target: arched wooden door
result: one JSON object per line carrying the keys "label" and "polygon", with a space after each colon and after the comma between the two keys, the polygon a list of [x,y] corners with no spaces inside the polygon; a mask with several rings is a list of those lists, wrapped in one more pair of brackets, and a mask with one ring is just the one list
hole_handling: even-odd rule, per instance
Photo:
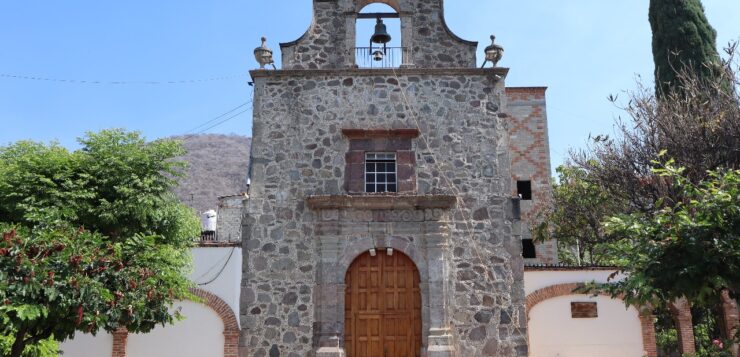
{"label": "arched wooden door", "polygon": [[419,288],[420,278],[414,263],[405,254],[394,252],[390,256],[380,249],[374,257],[367,253],[363,254],[354,261],[346,273],[345,310],[345,350],[348,357],[419,357],[421,350],[421,297]]}

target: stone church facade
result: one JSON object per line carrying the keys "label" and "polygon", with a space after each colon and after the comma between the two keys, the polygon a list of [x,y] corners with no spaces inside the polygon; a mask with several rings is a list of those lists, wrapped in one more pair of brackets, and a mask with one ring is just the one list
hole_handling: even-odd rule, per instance
{"label": "stone church facade", "polygon": [[[217,230],[207,230],[192,250],[194,270],[190,275],[198,301],[179,301],[172,307],[182,311],[188,319],[141,335],[122,330],[95,336],[80,334],[60,346],[65,355],[78,357],[173,356],[275,357],[332,356],[398,357],[485,356],[659,357],[651,308],[624,305],[623,300],[574,292],[586,282],[608,282],[615,268],[557,265],[556,242],[533,245],[529,227],[550,203],[550,164],[544,87],[506,88],[507,68],[478,68],[475,56],[477,44],[455,37],[444,23],[442,0],[314,0],[314,21],[306,34],[296,41],[282,45],[282,70],[252,70],[255,92],[249,193],[219,198]],[[355,48],[355,25],[361,9],[373,1],[390,5],[401,20],[401,53],[397,65],[363,69]],[[686,300],[670,304],[682,353],[695,353],[690,306]],[[723,329],[736,332],[740,322],[737,303],[727,295],[722,298]]]}
{"label": "stone church facade", "polygon": [[[308,31],[296,41],[282,45],[282,70],[254,70],[254,107],[250,197],[245,208],[242,231],[243,255],[240,354],[251,356],[524,356],[528,354],[523,273],[522,239],[528,240],[527,221],[538,213],[549,199],[549,161],[543,88],[505,88],[506,68],[477,68],[475,43],[457,38],[444,23],[442,0],[314,0],[314,19]],[[400,16],[403,53],[402,62],[397,68],[365,69],[355,65],[355,23],[361,8],[374,1],[390,5]],[[555,262],[553,244],[537,246],[535,262]],[[522,184],[529,188],[529,197],[515,198]]]}

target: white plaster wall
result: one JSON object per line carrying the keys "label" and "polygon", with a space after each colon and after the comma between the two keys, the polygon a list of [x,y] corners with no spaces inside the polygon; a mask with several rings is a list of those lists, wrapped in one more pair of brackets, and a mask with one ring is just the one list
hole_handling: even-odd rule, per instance
{"label": "white plaster wall", "polygon": [[112,335],[102,332],[94,336],[90,334],[76,333],[74,339],[64,342],[60,344],[60,350],[63,354],[64,357],[87,357],[110,356],[112,351],[113,339]]}
{"label": "white plaster wall", "polygon": [[[603,283],[607,282],[608,276],[613,273],[616,269],[609,269],[605,270],[596,270],[560,271],[525,271],[524,276],[524,280],[525,296],[539,289],[554,285],[569,283],[582,283],[595,281]],[[616,279],[620,279],[619,275]]]}
{"label": "white plaster wall", "polygon": [[[175,326],[160,327],[146,335],[129,335],[127,343],[128,357],[153,357],[176,356],[180,357],[199,356],[222,356],[224,339],[223,334],[224,327],[221,318],[207,306],[186,301],[177,303],[174,307],[183,306],[182,313],[186,316],[186,320],[178,322]],[[199,288],[210,292],[221,298],[231,307],[238,319],[242,256],[240,247],[214,247],[200,248],[192,248],[194,271],[189,277]],[[64,353],[64,357],[106,357],[112,354],[112,336],[108,334],[86,335],[78,333],[74,339],[60,344],[60,348]],[[180,351],[174,355],[168,351]],[[156,355],[149,351],[157,351]]]}
{"label": "white plaster wall", "polygon": [[[224,326],[220,317],[210,308],[204,305],[188,301],[175,304],[176,308],[181,307],[186,319],[175,324],[164,327],[159,326],[147,334],[129,334],[127,344],[127,357],[223,357],[224,347]],[[110,353],[101,356],[110,356]]]}
{"label": "white plaster wall", "polygon": [[[530,342],[530,357],[639,357],[643,355],[643,348],[640,322],[637,310],[631,307],[627,310],[622,300],[614,300],[604,296],[593,297],[586,295],[569,295],[546,300],[534,306],[529,315],[528,331]],[[571,319],[570,302],[580,302],[586,302],[593,301],[597,302],[598,318],[586,319]]]}
{"label": "white plaster wall", "polygon": [[197,287],[212,293],[224,300],[232,309],[238,321],[242,260],[242,252],[240,247],[197,247],[192,249],[194,270],[190,277],[191,281],[195,282]]}

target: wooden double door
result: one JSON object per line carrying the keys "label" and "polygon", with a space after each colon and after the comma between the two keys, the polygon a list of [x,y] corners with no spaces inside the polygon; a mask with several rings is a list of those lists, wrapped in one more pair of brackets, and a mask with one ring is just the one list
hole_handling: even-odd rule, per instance
{"label": "wooden double door", "polygon": [[418,271],[412,260],[403,254],[396,252],[389,256],[385,250],[378,250],[376,256],[372,256],[368,253],[363,254],[354,261],[346,273],[345,310],[345,350],[348,357],[418,357],[421,352],[421,297],[419,287],[420,280]]}

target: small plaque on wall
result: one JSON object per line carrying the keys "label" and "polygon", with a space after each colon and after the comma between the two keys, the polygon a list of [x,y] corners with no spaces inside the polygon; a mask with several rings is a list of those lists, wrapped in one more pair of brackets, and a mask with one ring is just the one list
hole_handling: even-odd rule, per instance
{"label": "small plaque on wall", "polygon": [[571,314],[572,318],[598,318],[597,302],[571,302]]}

